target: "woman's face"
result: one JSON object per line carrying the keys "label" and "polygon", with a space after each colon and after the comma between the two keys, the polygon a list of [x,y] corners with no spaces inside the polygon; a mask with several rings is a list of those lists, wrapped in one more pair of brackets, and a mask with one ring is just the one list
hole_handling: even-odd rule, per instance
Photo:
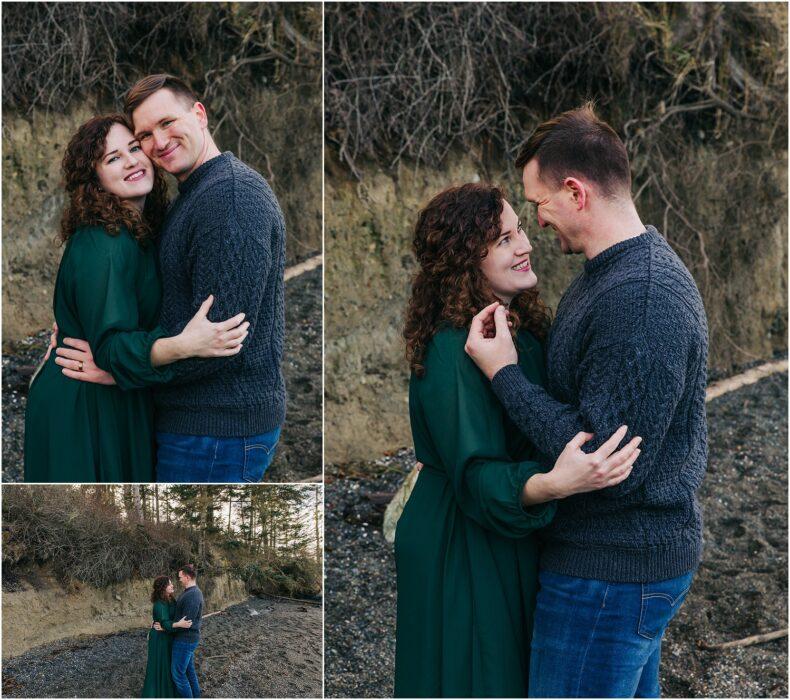
{"label": "woman's face", "polygon": [[139,143],[125,126],[116,122],[111,128],[106,138],[104,153],[96,167],[97,176],[102,189],[116,195],[122,199],[131,200],[141,208],[146,196],[151,192],[154,182],[154,171],[151,162],[142,151]]}
{"label": "woman's face", "polygon": [[504,201],[500,222],[500,237],[488,247],[488,252],[481,264],[481,269],[496,296],[504,303],[508,303],[519,293],[535,286],[538,280],[532,268],[530,258],[532,247],[514,211],[507,201]]}
{"label": "woman's face", "polygon": [[171,595],[174,593],[174,586],[172,582],[173,581],[168,581],[168,584],[165,590],[166,594]]}

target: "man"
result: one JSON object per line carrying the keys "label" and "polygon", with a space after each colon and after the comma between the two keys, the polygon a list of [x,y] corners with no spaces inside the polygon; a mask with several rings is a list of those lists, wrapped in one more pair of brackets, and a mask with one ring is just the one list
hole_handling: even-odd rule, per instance
{"label": "man", "polygon": [[[150,75],[137,82],[126,95],[125,108],[146,156],[178,180],[179,196],[171,205],[157,244],[164,287],[160,325],[170,337],[179,333],[210,294],[215,298],[208,316],[216,322],[244,312],[251,327],[243,348],[237,355],[219,358],[182,360],[171,365],[175,379],[154,389],[158,482],[258,482],[271,462],[285,415],[285,387],[280,367],[284,333],[284,290],[285,230],[283,216],[275,196],[265,179],[228,152],[220,153],[209,131],[206,110],[186,83],[168,74]],[[79,361],[92,362],[89,350]]]}
{"label": "man", "polygon": [[[196,584],[196,567],[191,564],[186,564],[178,570],[178,578],[184,589],[177,599],[175,619],[180,621],[191,620],[191,627],[185,628],[173,624],[175,637],[173,642],[171,662],[171,673],[175,687],[181,698],[200,698],[200,688],[194,664],[194,653],[199,643],[201,622],[204,601],[202,593]],[[163,630],[157,621],[153,626],[158,632]]]}
{"label": "man", "polygon": [[563,253],[582,253],[586,259],[583,272],[573,281],[560,302],[547,342],[547,389],[531,384],[519,370],[503,306],[492,305],[476,316],[468,337],[467,351],[488,378],[512,420],[552,462],[580,430],[595,434],[584,450],[593,451],[623,423],[630,427],[624,440],[642,436],[642,453],[628,478],[616,486],[559,501],[556,518],[545,531],[530,669],[531,697],[659,697],[660,645],[663,633],[685,597],[702,553],[702,522],[696,494],[708,462],[705,399],[708,338],[704,309],[697,287],[681,260],[653,227],[642,224],[630,194],[630,170],[625,147],[614,131],[587,105],[540,124],[518,156],[526,198],[535,205],[539,226],[554,228]]}

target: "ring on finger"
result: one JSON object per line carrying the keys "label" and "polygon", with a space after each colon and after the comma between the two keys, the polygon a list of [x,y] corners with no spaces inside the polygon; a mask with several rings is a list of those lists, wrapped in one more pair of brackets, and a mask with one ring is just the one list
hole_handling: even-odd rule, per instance
{"label": "ring on finger", "polygon": [[82,360],[78,361],[78,366],[77,371],[82,372],[84,371],[84,364]]}

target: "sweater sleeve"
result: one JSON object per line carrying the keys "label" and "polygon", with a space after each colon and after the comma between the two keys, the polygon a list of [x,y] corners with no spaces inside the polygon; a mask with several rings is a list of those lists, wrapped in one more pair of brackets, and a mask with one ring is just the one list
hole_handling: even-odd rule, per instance
{"label": "sweater sleeve", "polygon": [[586,431],[594,434],[594,438],[583,447],[586,452],[593,452],[623,424],[629,425],[623,444],[635,436],[642,436],[641,452],[629,477],[619,484],[600,491],[601,496],[615,498],[633,492],[648,478],[684,390],[684,377],[675,367],[686,367],[689,338],[677,333],[671,339],[666,337],[667,319],[672,319],[672,300],[668,298],[661,308],[665,321],[652,325],[627,316],[627,304],[607,306],[608,319],[588,341],[587,348],[577,370],[578,403],[571,405],[556,400],[542,387],[530,383],[514,364],[504,367],[492,379],[492,387],[513,421],[546,455],[555,460],[576,433]]}
{"label": "sweater sleeve", "polygon": [[89,343],[97,366],[113,375],[119,388],[129,390],[167,382],[172,378],[172,367],[154,368],[150,361],[151,345],[166,333],[159,327],[150,332],[141,330],[137,301],[136,276],[139,253],[134,247],[138,244],[122,234],[113,236],[97,228],[80,231],[73,240],[68,263],[62,274],[66,275],[65,287],[70,295],[84,333],[84,339]]}
{"label": "sweater sleeve", "polygon": [[[209,295],[214,294],[214,301],[209,313],[209,320],[216,322],[225,320],[243,312],[250,324],[248,343],[256,330],[256,324],[264,306],[263,294],[269,276],[275,268],[272,263],[274,239],[284,237],[284,225],[277,203],[264,199],[257,191],[244,189],[238,192],[228,192],[224,187],[216,186],[209,191],[210,203],[215,215],[211,226],[203,227],[198,223],[191,240],[187,263],[189,267],[192,289],[192,316]],[[243,362],[244,347],[237,355],[218,358],[193,358],[181,361],[173,367],[173,383],[190,383]],[[166,330],[174,335],[180,332],[191,319],[191,315]]]}
{"label": "sweater sleeve", "polygon": [[463,512],[483,527],[506,537],[523,537],[538,528],[544,527],[553,517],[556,507],[553,502],[527,507],[522,506],[521,498],[524,485],[531,476],[544,470],[539,463],[531,461],[513,461],[507,451],[502,408],[495,399],[485,378],[463,352],[463,343],[447,337],[436,339],[426,358],[426,375],[414,383],[426,429],[434,450],[446,469],[458,504]]}

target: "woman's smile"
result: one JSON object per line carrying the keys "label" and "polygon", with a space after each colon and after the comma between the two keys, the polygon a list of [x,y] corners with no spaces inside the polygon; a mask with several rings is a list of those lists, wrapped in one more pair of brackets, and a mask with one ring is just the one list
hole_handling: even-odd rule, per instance
{"label": "woman's smile", "polygon": [[145,177],[146,173],[146,168],[140,168],[129,174],[123,179],[129,182],[133,182],[141,179]]}
{"label": "woman's smile", "polygon": [[528,257],[522,261],[511,267],[511,269],[517,272],[528,272],[531,270],[531,266],[530,261]]}

